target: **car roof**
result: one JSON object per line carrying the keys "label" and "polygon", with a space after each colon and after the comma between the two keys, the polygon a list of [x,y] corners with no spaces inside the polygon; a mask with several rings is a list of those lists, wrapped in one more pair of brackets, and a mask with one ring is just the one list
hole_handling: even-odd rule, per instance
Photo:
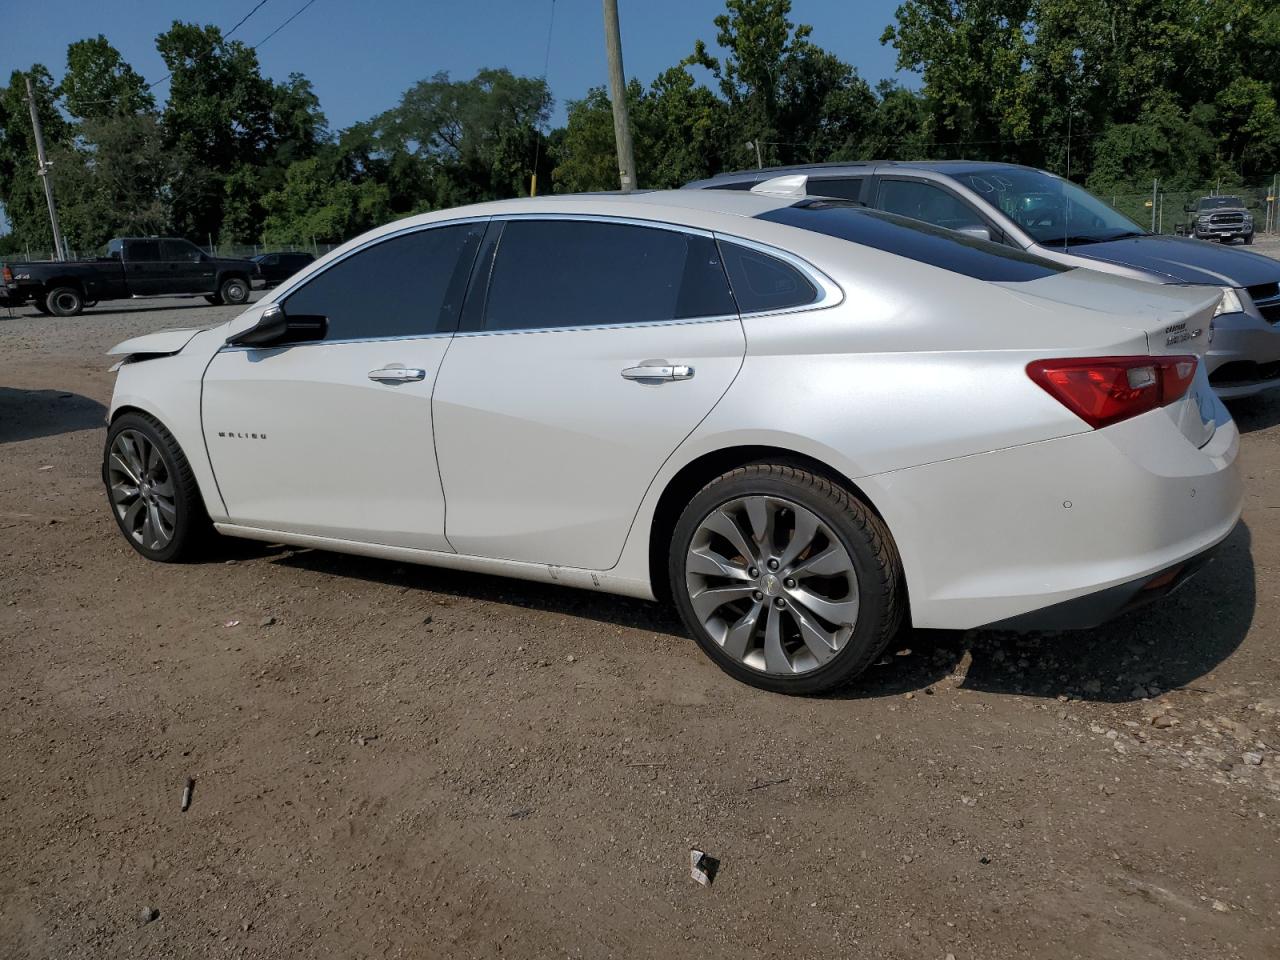
{"label": "car roof", "polygon": [[964,160],[928,160],[910,161],[888,160],[862,160],[799,164],[724,172],[705,179],[686,184],[685,188],[703,188],[721,182],[761,181],[780,176],[803,173],[815,176],[868,175],[891,169],[908,169],[925,170],[956,175],[996,169],[1029,170],[1041,173],[1047,172],[1030,166],[990,161]]}
{"label": "car roof", "polygon": [[628,193],[592,193],[562,194],[485,202],[422,214],[388,224],[386,228],[395,229],[444,220],[514,215],[549,214],[597,215],[660,221],[697,228],[714,229],[708,224],[704,225],[704,214],[711,218],[727,216],[749,219],[796,202],[796,197],[754,194],[748,191],[714,191],[657,190]]}

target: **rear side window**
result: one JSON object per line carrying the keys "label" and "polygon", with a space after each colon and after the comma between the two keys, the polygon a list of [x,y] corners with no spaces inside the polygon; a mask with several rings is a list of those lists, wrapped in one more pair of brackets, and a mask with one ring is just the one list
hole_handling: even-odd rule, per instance
{"label": "rear side window", "polygon": [[721,240],[720,245],[726,269],[739,310],[744,314],[791,309],[811,304],[818,299],[819,290],[800,270],[777,258],[747,247]]}
{"label": "rear side window", "polygon": [[706,237],[657,228],[592,221],[514,219],[505,224],[498,246],[487,296],[484,327],[491,330],[536,329],[663,321],[732,315],[736,312],[714,240]]}
{"label": "rear side window", "polygon": [[377,243],[331,266],[284,300],[285,314],[327,316],[328,322],[327,341],[423,335],[454,330],[467,276],[486,225],[482,223],[439,227],[397,236]]}
{"label": "rear side window", "polygon": [[128,259],[135,261],[158,261],[160,257],[160,244],[158,240],[138,240],[129,242],[126,250]]}
{"label": "rear side window", "polygon": [[877,249],[981,280],[1011,282],[1041,279],[1072,268],[1002,245],[962,234],[913,219],[863,208],[847,202],[831,200],[804,200],[795,204],[758,215],[759,219],[809,230]]}
{"label": "rear side window", "polygon": [[842,177],[840,178],[810,178],[806,190],[808,194],[815,196],[823,196],[853,201],[863,201],[862,192],[865,177]]}

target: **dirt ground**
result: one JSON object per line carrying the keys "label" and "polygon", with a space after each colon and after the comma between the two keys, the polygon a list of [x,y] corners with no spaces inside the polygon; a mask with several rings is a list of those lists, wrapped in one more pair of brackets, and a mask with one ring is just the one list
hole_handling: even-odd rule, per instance
{"label": "dirt ground", "polygon": [[[185,567],[148,564],[127,547],[109,517],[99,475],[111,343],[151,329],[211,323],[234,312],[192,300],[102,306],[76,319],[47,319],[26,308],[0,321],[0,950],[3,958],[602,957],[1131,958],[1280,958],[1280,397],[1236,405],[1248,488],[1244,519],[1211,567],[1165,603],[1089,633],[1033,638],[991,633],[916,633],[842,696],[795,700],[753,691],[724,677],[658,606],[519,582],[228,540],[215,560]],[[691,846],[720,859],[714,885],[703,889],[688,877]],[[179,810],[186,778],[196,780],[190,810]]]}

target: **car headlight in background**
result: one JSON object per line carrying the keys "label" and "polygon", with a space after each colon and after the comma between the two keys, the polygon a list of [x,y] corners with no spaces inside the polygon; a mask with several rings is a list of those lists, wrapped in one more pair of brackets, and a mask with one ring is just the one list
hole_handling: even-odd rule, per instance
{"label": "car headlight in background", "polygon": [[1234,288],[1228,287],[1222,287],[1222,297],[1214,313],[1214,317],[1228,313],[1243,312],[1243,308],[1239,297]]}

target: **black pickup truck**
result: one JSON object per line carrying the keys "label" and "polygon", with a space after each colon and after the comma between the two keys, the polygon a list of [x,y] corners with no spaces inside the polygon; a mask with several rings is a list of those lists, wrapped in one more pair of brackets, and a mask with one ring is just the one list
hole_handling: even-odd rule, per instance
{"label": "black pickup truck", "polygon": [[0,293],[11,306],[31,302],[43,313],[71,317],[98,301],[162,295],[203,294],[210,303],[242,304],[248,301],[255,265],[247,260],[217,258],[208,255],[184,239],[154,238],[115,238],[105,245],[96,259],[64,262],[20,262],[0,264]]}

